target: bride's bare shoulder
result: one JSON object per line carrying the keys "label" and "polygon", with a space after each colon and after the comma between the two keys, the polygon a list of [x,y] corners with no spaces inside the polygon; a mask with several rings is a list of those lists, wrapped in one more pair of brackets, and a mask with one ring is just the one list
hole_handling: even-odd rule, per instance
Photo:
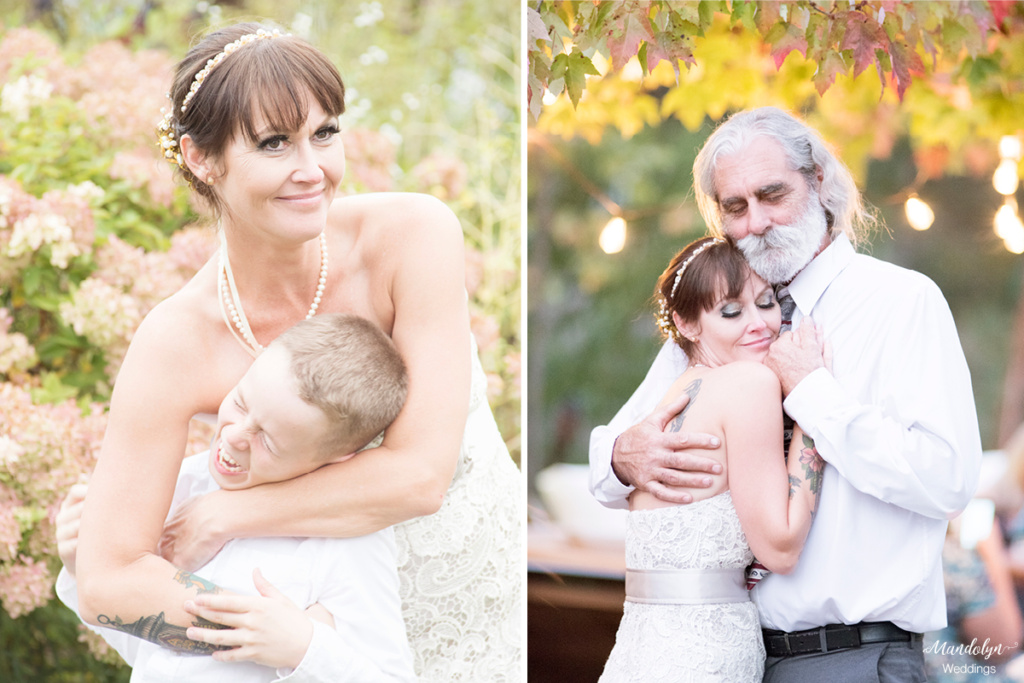
{"label": "bride's bare shoulder", "polygon": [[750,361],[736,361],[716,368],[716,372],[723,382],[730,384],[740,384],[745,386],[758,388],[779,386],[778,378],[773,371],[761,363]]}
{"label": "bride's bare shoulder", "polygon": [[716,389],[718,394],[730,408],[729,415],[748,420],[753,413],[762,416],[774,416],[776,412],[781,413],[782,393],[780,381],[772,370],[760,363],[744,361],[727,364],[720,369]]}
{"label": "bride's bare shoulder", "polygon": [[351,195],[335,199],[330,210],[330,219],[333,224],[342,229],[373,233],[382,232],[389,233],[399,229],[406,235],[424,231],[455,230],[461,231],[458,220],[453,212],[445,203],[433,196],[419,193],[382,192]]}
{"label": "bride's bare shoulder", "polygon": [[210,338],[219,320],[218,300],[210,292],[216,292],[216,275],[212,268],[204,267],[190,282],[173,294],[156,305],[144,318],[133,336],[130,350],[136,349],[138,354],[144,351],[163,355],[170,360],[177,357],[204,357],[211,344]]}

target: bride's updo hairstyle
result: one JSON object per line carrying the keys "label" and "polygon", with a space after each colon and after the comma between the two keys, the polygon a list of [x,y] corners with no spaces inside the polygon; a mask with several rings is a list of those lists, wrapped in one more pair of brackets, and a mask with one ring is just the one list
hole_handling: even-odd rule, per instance
{"label": "bride's updo hairstyle", "polygon": [[312,97],[329,117],[344,113],[344,85],[336,68],[321,52],[305,41],[253,22],[232,25],[215,31],[202,38],[176,67],[170,94],[170,111],[157,130],[166,159],[176,164],[185,180],[216,210],[220,208],[213,188],[195,176],[181,158],[178,140],[187,134],[201,151],[213,157],[220,156],[237,134],[257,143],[256,121],[259,116],[275,131],[295,131],[306,122]]}
{"label": "bride's updo hairstyle", "polygon": [[697,344],[681,334],[673,319],[673,313],[678,314],[684,323],[696,323],[702,311],[710,311],[722,298],[739,298],[751,272],[743,254],[731,238],[713,237],[697,239],[675,255],[666,269],[659,278],[654,296],[659,306],[656,321],[664,335],[674,340],[689,358],[695,358]]}

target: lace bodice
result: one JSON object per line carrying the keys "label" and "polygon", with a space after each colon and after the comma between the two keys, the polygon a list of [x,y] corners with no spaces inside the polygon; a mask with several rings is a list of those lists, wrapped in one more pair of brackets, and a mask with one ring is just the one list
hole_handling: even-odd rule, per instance
{"label": "lace bodice", "polygon": [[[749,601],[741,602],[698,604],[654,604],[626,602],[615,645],[599,683],[761,683],[765,656],[755,605]],[[741,569],[751,563],[752,557],[729,492],[690,505],[629,512],[626,542],[626,564],[631,570],[702,570]]]}
{"label": "lace bodice", "polygon": [[687,505],[629,512],[626,546],[626,566],[635,569],[700,569],[743,568],[751,563],[752,555],[735,511],[729,491],[713,497]]}

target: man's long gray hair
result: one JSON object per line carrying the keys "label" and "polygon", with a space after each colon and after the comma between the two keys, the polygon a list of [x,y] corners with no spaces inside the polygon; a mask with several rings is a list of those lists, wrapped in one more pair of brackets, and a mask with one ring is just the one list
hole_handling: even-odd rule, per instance
{"label": "man's long gray hair", "polygon": [[[723,234],[722,218],[715,181],[717,163],[721,157],[742,152],[754,138],[761,136],[774,140],[782,146],[790,168],[802,174],[811,189],[816,187],[821,203],[825,210],[830,236],[846,233],[854,244],[876,225],[876,218],[865,207],[860,193],[848,168],[837,157],[816,131],[786,112],[773,107],[764,107],[734,114],[716,129],[704,144],[695,161],[693,171],[696,199],[700,211],[712,234]],[[816,180],[820,169],[822,179],[819,186]]]}

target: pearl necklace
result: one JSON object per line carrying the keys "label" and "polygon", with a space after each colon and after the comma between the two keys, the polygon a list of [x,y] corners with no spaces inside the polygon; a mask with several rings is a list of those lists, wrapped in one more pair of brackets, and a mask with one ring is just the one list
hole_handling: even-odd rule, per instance
{"label": "pearl necklace", "polygon": [[[218,281],[222,313],[229,328],[254,358],[265,349],[256,339],[244,313],[228,259],[226,241],[222,234],[219,258]],[[309,319],[315,316],[322,298],[326,285],[328,269],[328,256],[326,235],[322,232],[319,237],[321,261],[318,282],[314,298],[305,319]]]}

